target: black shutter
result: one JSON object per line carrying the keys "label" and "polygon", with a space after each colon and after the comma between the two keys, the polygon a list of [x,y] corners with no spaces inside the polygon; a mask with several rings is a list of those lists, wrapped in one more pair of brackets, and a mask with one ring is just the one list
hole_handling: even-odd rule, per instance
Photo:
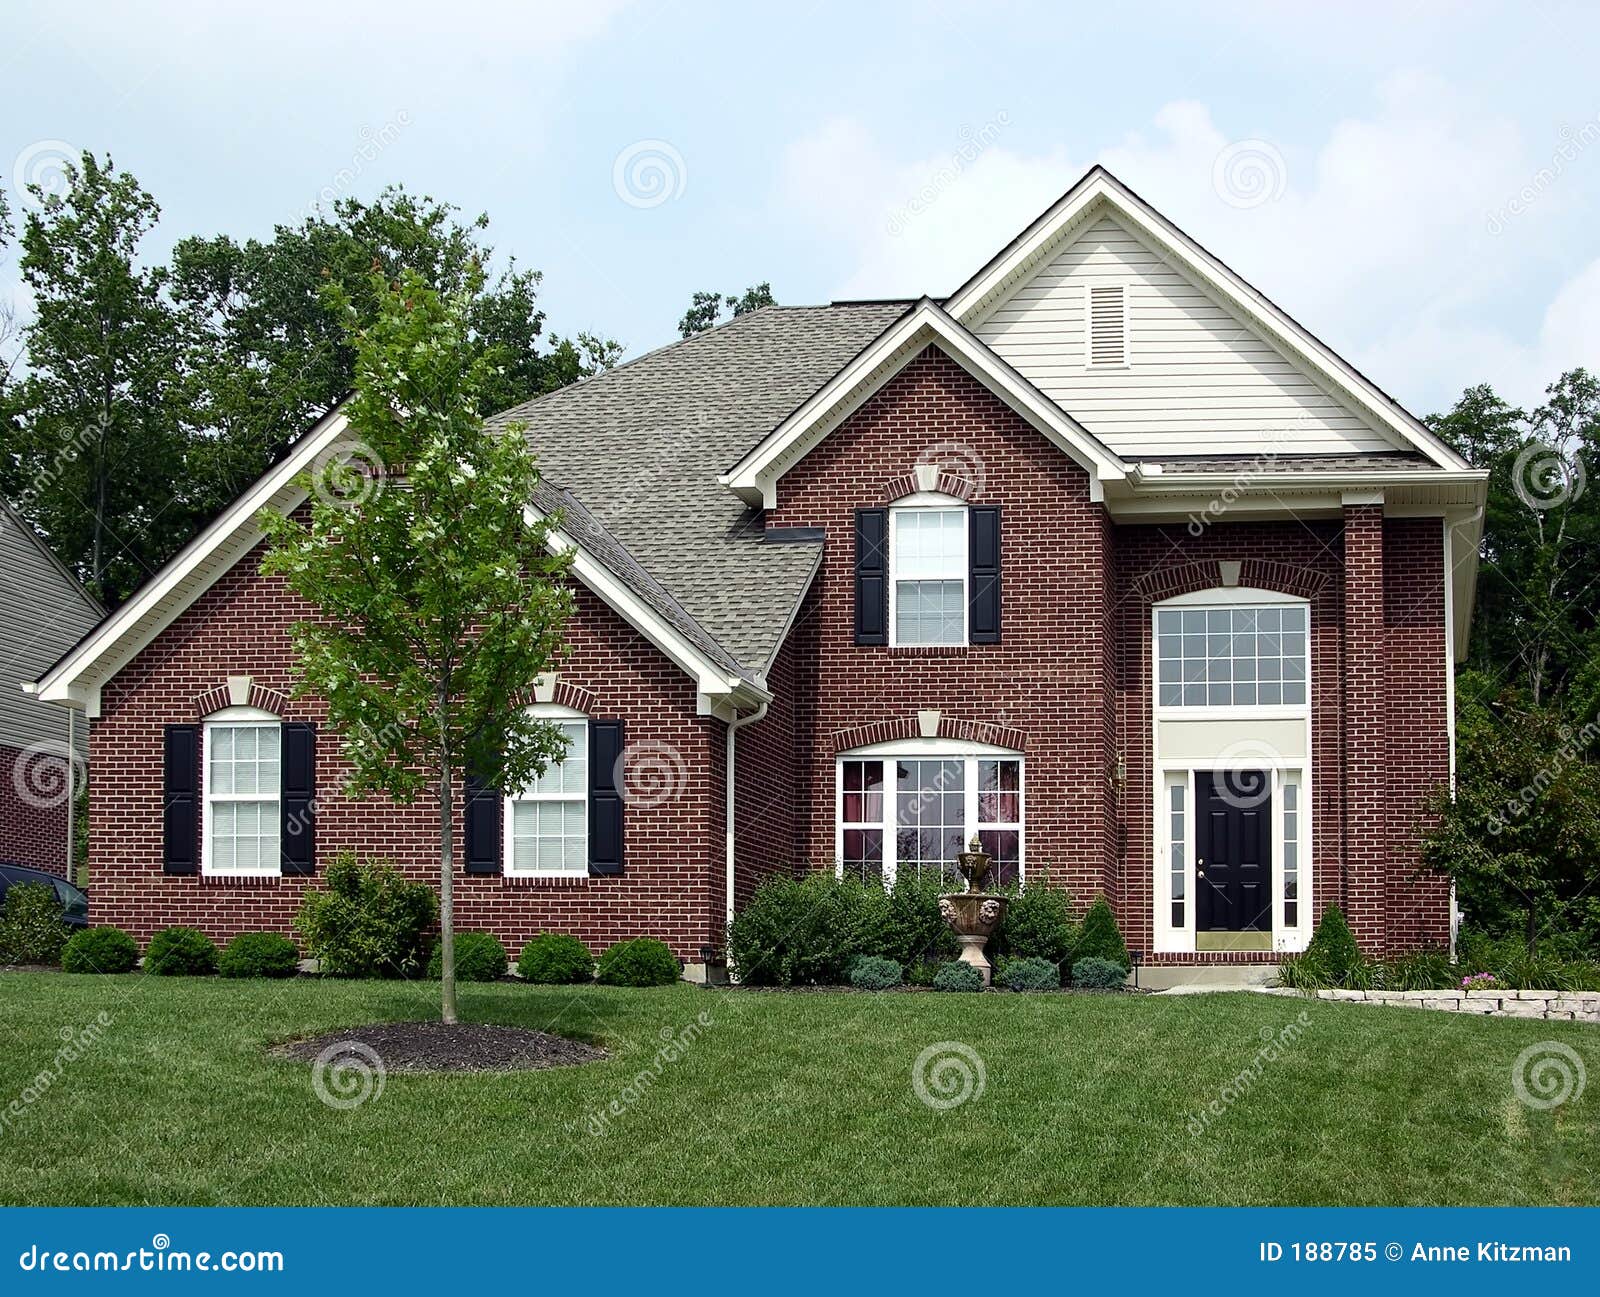
{"label": "black shutter", "polygon": [[195,725],[168,725],[164,730],[163,840],[163,870],[165,874],[192,875],[199,871],[198,785],[199,779],[199,727]]}
{"label": "black shutter", "polygon": [[855,512],[855,643],[859,645],[887,645],[888,571],[888,510],[883,508],[862,508]]}
{"label": "black shutter", "polygon": [[310,723],[284,723],[281,728],[281,873],[286,876],[309,875],[315,873],[315,791],[316,727]]}
{"label": "black shutter", "polygon": [[998,506],[973,506],[969,510],[969,644],[994,644],[1000,642],[1001,597],[1000,554],[1000,511]]}
{"label": "black shutter", "polygon": [[623,742],[623,723],[619,721],[593,721],[589,721],[589,874],[598,876],[622,874],[623,870],[623,800],[621,792]]}
{"label": "black shutter", "polygon": [[469,770],[464,779],[465,803],[465,873],[475,875],[497,875],[503,873],[502,854],[502,830],[503,794],[495,782],[483,772]]}

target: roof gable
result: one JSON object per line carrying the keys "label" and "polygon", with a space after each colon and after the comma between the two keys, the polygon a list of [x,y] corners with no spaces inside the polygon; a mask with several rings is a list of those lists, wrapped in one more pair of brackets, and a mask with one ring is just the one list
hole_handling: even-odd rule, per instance
{"label": "roof gable", "polygon": [[[1209,452],[1218,433],[1230,450],[1246,440],[1301,453],[1353,453],[1415,449],[1443,468],[1467,470],[1468,465],[1378,387],[1101,167],[1094,168],[945,302],[945,308],[1117,450],[1132,457]],[[1083,363],[1084,294],[1093,283],[1126,285],[1130,312],[1132,369],[1094,370]],[[1207,386],[1229,394],[1210,398]]]}

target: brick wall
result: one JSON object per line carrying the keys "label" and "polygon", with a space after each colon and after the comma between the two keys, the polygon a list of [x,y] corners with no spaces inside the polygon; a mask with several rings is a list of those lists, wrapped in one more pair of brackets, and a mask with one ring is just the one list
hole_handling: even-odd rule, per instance
{"label": "brick wall", "polygon": [[[661,779],[638,780],[652,791],[625,808],[626,867],[621,877],[545,881],[464,875],[458,858],[455,882],[458,930],[492,931],[513,952],[540,930],[570,931],[597,949],[622,938],[646,935],[665,939],[679,958],[697,963],[706,944],[720,944],[724,852],[721,723],[696,715],[695,684],[598,599],[580,587],[568,637],[573,650],[560,679],[593,692],[595,718],[624,720],[627,746],[641,749]],[[254,554],[237,565],[125,668],[103,692],[102,716],[92,723],[91,875],[95,918],[125,927],[142,941],[170,923],[192,924],[219,940],[250,928],[290,932],[302,892],[317,879],[226,880],[162,875],[162,727],[199,720],[200,699],[235,674],[250,674],[259,686],[288,693],[292,687],[288,629],[306,610],[278,578],[262,577]],[[344,769],[333,734],[319,732],[317,854],[319,868],[341,847],[392,859],[409,875],[438,885],[438,816],[426,798],[402,807],[381,796],[355,801],[338,792]],[[289,701],[285,719],[323,721],[326,709],[316,700]],[[465,833],[456,825],[458,857]]]}
{"label": "brick wall", "polygon": [[67,876],[68,809],[66,803],[66,769],[59,746],[46,753],[0,745],[0,860]]}
{"label": "brick wall", "polygon": [[1389,846],[1389,767],[1386,753],[1388,694],[1385,676],[1388,664],[1385,646],[1384,529],[1381,505],[1350,505],[1344,509],[1344,616],[1347,647],[1344,682],[1345,700],[1344,805],[1346,873],[1346,915],[1357,941],[1368,951],[1387,947],[1387,891]]}

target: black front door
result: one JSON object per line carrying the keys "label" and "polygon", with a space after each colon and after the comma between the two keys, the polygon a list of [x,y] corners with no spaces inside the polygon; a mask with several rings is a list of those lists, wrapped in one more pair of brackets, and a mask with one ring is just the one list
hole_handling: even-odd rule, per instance
{"label": "black front door", "polygon": [[1195,774],[1198,815],[1196,842],[1196,876],[1197,932],[1271,932],[1271,783],[1267,771],[1199,772]]}

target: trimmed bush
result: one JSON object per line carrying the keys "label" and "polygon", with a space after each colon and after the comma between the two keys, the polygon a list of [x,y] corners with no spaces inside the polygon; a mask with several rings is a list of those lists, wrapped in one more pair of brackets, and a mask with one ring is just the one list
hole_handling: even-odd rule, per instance
{"label": "trimmed bush", "polygon": [[992,941],[996,954],[1014,958],[1041,959],[1058,966],[1070,958],[1080,933],[1079,926],[1073,915],[1069,897],[1066,891],[1035,883],[1011,898],[1004,918]]}
{"label": "trimmed bush", "polygon": [[938,962],[952,958],[959,952],[959,943],[939,912],[939,895],[952,889],[951,885],[940,876],[920,877],[908,870],[899,876],[888,895],[880,931],[861,948],[863,952],[894,960],[906,968],[927,960]]}
{"label": "trimmed bush", "polygon": [[145,952],[144,971],[155,975],[190,976],[208,976],[217,972],[218,950],[214,942],[193,927],[173,926],[154,934]]}
{"label": "trimmed bush", "polygon": [[437,900],[430,886],[406,879],[391,864],[380,862],[359,863],[353,852],[340,852],[326,868],[326,890],[308,889],[295,922],[308,956],[317,960],[323,975],[358,978],[413,977],[422,972],[427,958],[426,936],[437,917]]}
{"label": "trimmed bush", "polygon": [[70,932],[62,920],[63,907],[53,887],[43,882],[16,884],[8,889],[0,916],[0,964],[38,964],[49,965],[59,963]]}
{"label": "trimmed bush", "polygon": [[570,934],[544,933],[525,944],[520,954],[517,967],[519,975],[528,982],[540,984],[570,984],[587,982],[593,979],[595,962],[592,953],[582,941]]}
{"label": "trimmed bush", "polygon": [[671,985],[680,978],[679,963],[665,943],[648,937],[615,943],[601,954],[596,971],[596,980],[607,985],[641,987]]}
{"label": "trimmed bush", "polygon": [[903,967],[898,961],[874,956],[862,956],[853,962],[849,975],[851,985],[859,989],[874,991],[886,990],[900,985],[903,978]]}
{"label": "trimmed bush", "polygon": [[1072,969],[1073,987],[1080,989],[1100,989],[1119,988],[1124,985],[1128,969],[1113,961],[1095,956],[1090,956],[1076,962]]}
{"label": "trimmed bush", "polygon": [[139,953],[137,944],[129,934],[113,925],[82,929],[70,937],[63,948],[62,961],[63,970],[70,973],[124,973],[132,970],[138,961]]}
{"label": "trimmed bush", "polygon": [[[486,982],[495,981],[505,976],[508,968],[508,956],[504,947],[492,934],[479,932],[463,932],[455,934],[455,974],[459,982]],[[442,977],[442,945],[436,945],[430,958],[427,975],[436,979]]]}
{"label": "trimmed bush", "polygon": [[[730,926],[728,944],[729,962],[738,979],[746,985],[845,984],[852,960],[865,953],[894,958],[891,947],[917,941],[926,925],[913,922],[903,933],[890,922],[891,899],[878,884],[836,878],[830,873],[814,872],[801,879],[774,877],[766,880]],[[913,913],[909,892],[904,905]]]}
{"label": "trimmed bush", "polygon": [[1125,973],[1131,968],[1131,958],[1110,906],[1104,897],[1097,897],[1085,915],[1079,939],[1073,951],[1072,958],[1074,971],[1080,961],[1093,958],[1107,961],[1119,965]]}
{"label": "trimmed bush", "polygon": [[299,953],[293,941],[277,932],[247,932],[235,936],[222,951],[218,959],[218,971],[224,978],[284,978],[293,976],[298,972]]}
{"label": "trimmed bush", "polygon": [[1341,910],[1336,904],[1330,904],[1325,909],[1304,954],[1304,963],[1311,966],[1331,986],[1345,986],[1363,962],[1360,950]]}
{"label": "trimmed bush", "polygon": [[932,984],[934,990],[942,992],[977,992],[983,989],[982,975],[976,967],[958,960],[944,963],[933,977]]}
{"label": "trimmed bush", "polygon": [[1012,991],[1035,991],[1059,989],[1061,981],[1060,967],[1046,958],[1032,957],[1008,959],[997,979],[999,984]]}

